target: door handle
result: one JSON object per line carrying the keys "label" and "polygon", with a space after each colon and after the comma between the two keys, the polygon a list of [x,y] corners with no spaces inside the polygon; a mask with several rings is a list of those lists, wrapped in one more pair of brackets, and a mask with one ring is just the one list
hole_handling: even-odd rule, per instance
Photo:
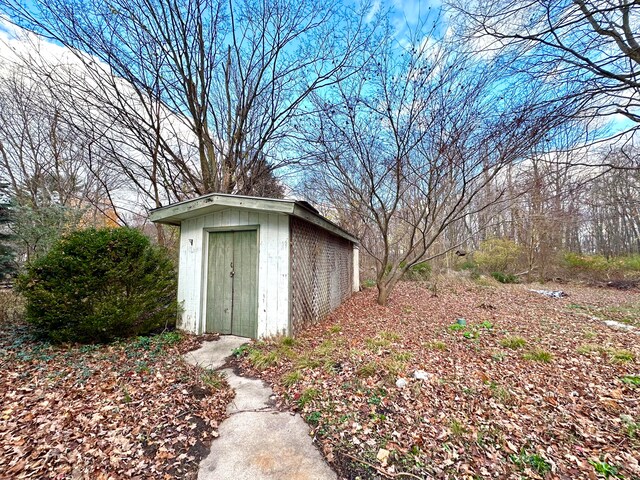
{"label": "door handle", "polygon": [[233,277],[235,273],[233,270],[230,272],[230,276]]}

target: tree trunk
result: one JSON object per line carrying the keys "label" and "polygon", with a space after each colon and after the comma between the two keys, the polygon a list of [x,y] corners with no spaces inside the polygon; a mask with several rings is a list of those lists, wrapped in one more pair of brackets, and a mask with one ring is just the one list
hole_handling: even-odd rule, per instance
{"label": "tree trunk", "polygon": [[377,285],[378,291],[377,302],[379,305],[386,306],[388,302],[388,298],[390,294],[392,289],[387,285],[386,284],[378,283]]}
{"label": "tree trunk", "polygon": [[403,271],[397,271],[393,274],[385,278],[381,279],[377,281],[378,294],[377,298],[377,302],[379,305],[386,306],[390,295],[397,283],[404,273],[405,273],[406,269],[401,270]]}
{"label": "tree trunk", "polygon": [[166,247],[166,240],[164,232],[164,228],[161,224],[157,223],[155,224],[156,228],[156,234],[158,245],[163,246],[161,247]]}

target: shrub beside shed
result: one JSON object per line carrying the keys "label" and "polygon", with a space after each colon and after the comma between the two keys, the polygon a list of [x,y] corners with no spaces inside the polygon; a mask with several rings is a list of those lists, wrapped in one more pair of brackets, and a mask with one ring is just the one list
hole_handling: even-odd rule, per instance
{"label": "shrub beside shed", "polygon": [[180,244],[178,298],[183,310],[178,324],[181,329],[198,334],[212,332],[257,338],[281,334],[294,335],[309,324],[319,321],[359,288],[357,239],[322,216],[308,202],[219,194],[211,194],[152,210],[149,215],[153,222],[180,226]]}

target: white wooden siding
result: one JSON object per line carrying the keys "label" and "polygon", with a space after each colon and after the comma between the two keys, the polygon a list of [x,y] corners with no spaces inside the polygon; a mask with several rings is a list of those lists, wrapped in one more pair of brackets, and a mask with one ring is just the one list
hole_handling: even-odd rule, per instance
{"label": "white wooden siding", "polygon": [[288,333],[289,319],[289,216],[231,208],[214,213],[185,220],[181,223],[178,298],[182,305],[183,311],[179,327],[194,333],[203,333],[205,326],[207,272],[208,244],[209,232],[216,229],[232,229],[236,227],[258,226],[258,338]]}
{"label": "white wooden siding", "polygon": [[203,238],[202,231],[203,217],[197,217],[182,222],[181,227],[179,262],[178,291],[178,300],[182,309],[181,321],[178,326],[187,331],[195,333],[202,333],[202,328],[200,322],[200,311],[202,276],[202,262]]}
{"label": "white wooden siding", "polygon": [[360,279],[359,256],[359,247],[354,244],[353,247],[353,292],[358,292],[360,289]]}

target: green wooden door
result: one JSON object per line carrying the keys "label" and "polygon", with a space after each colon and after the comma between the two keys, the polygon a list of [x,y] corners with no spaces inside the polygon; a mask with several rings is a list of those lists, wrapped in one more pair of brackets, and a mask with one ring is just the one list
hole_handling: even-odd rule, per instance
{"label": "green wooden door", "polygon": [[231,276],[233,260],[233,232],[218,232],[209,234],[208,282],[207,291],[207,332],[218,332],[224,334],[231,334],[232,316],[233,307],[232,302],[233,276]]}
{"label": "green wooden door", "polygon": [[255,338],[257,333],[257,231],[252,229],[247,231],[221,232],[212,232],[209,236],[209,243],[207,303],[207,331]]}
{"label": "green wooden door", "polygon": [[232,302],[233,306],[232,321],[232,333],[237,336],[256,338],[257,329],[257,230],[234,232],[233,245],[234,262],[233,291]]}

